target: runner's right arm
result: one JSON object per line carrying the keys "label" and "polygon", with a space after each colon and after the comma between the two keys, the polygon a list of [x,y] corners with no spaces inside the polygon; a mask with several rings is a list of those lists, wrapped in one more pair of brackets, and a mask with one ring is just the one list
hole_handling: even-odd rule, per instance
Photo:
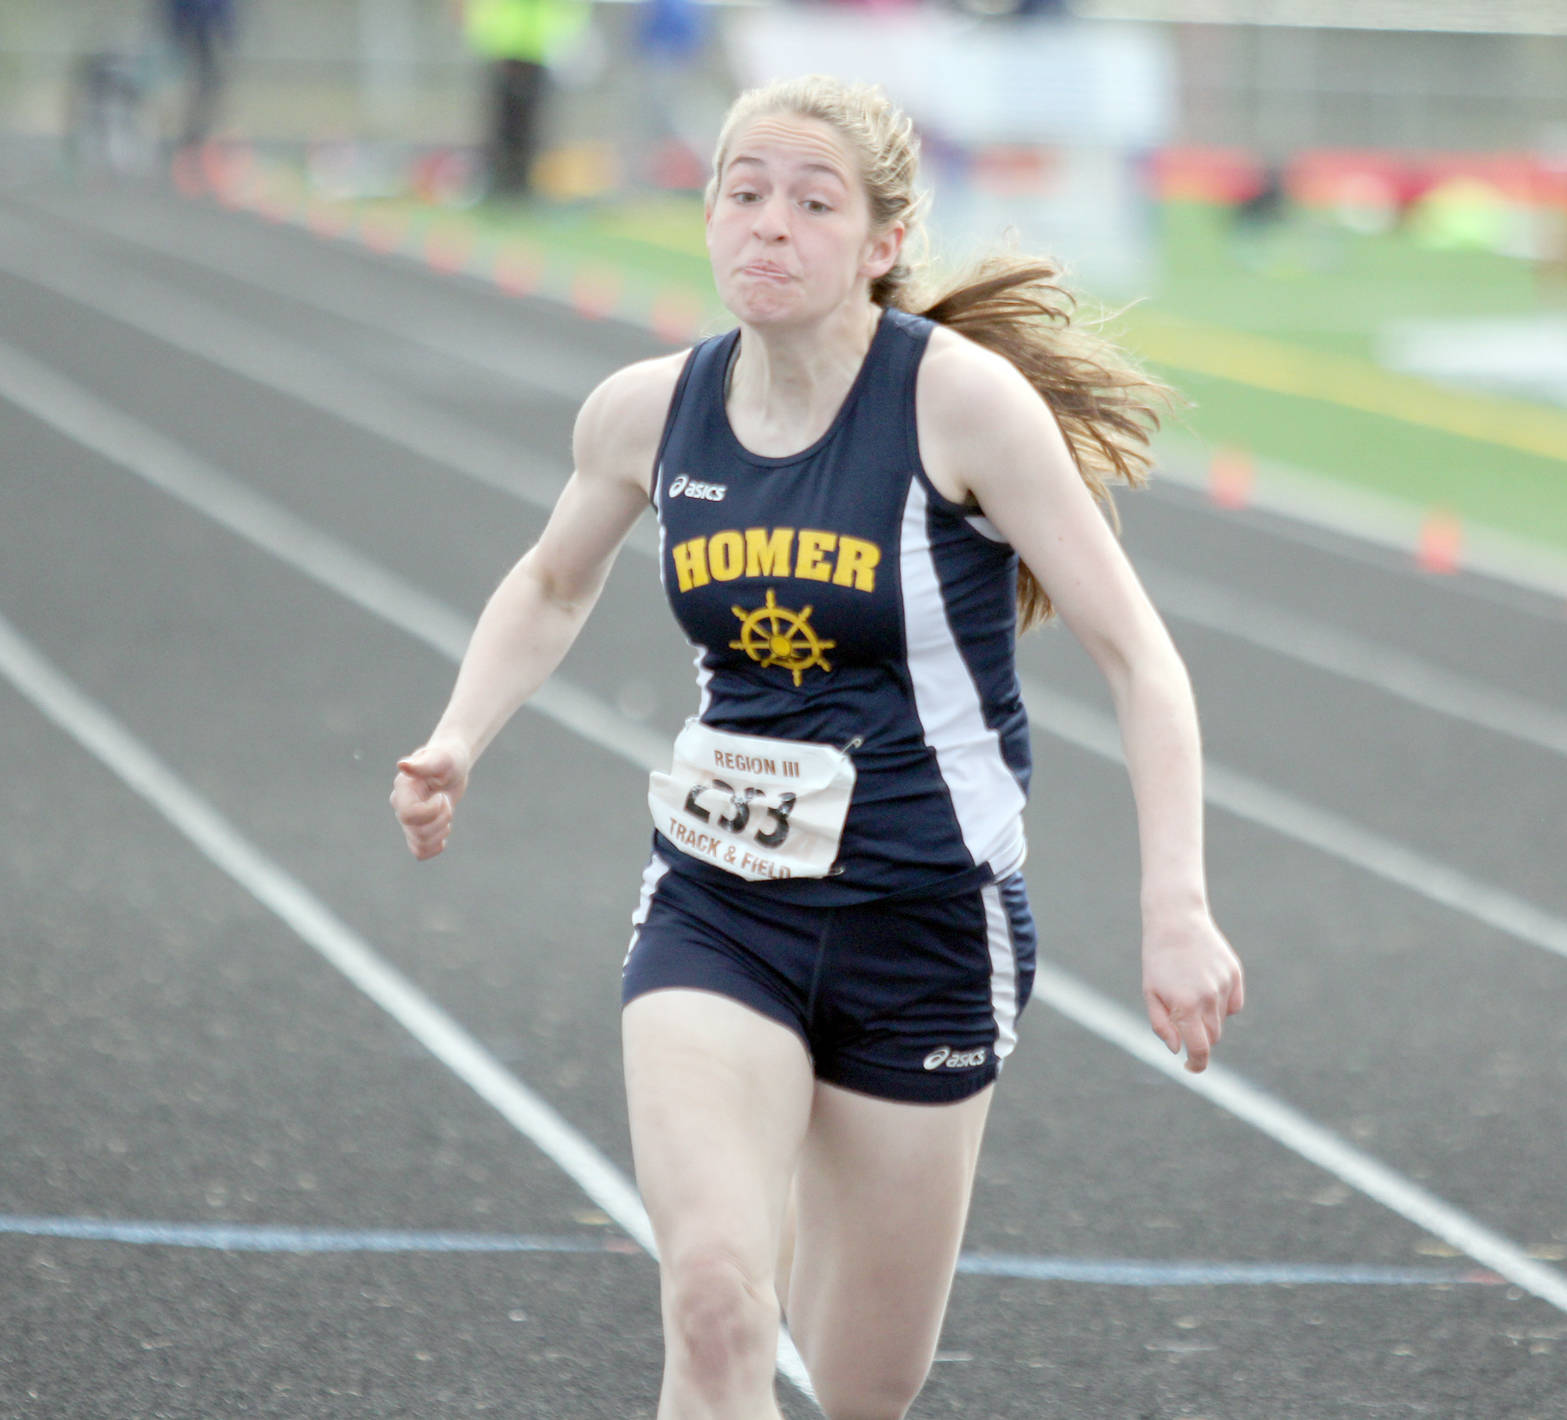
{"label": "runner's right arm", "polygon": [[684,358],[684,353],[628,366],[605,381],[584,401],[572,436],[575,467],[538,541],[504,577],[478,619],[447,707],[425,745],[400,761],[390,801],[414,856],[425,860],[442,852],[450,831],[453,808],[465,791],[472,766],[515,711],[546,681],[574,642],[600,594],[622,542],[647,503],[649,479],[669,401]]}

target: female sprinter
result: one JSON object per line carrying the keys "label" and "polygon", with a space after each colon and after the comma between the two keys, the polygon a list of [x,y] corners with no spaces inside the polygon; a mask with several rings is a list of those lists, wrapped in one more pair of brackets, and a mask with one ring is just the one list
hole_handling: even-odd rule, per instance
{"label": "female sprinter", "polygon": [[777,1420],[773,1367],[781,1308],[831,1420],[896,1420],[907,1412],[931,1365],[960,1245],[991,1089],[1032,982],[1033,930],[1020,874],[1029,735],[1013,666],[1015,630],[1055,610],[1097,661],[1113,690],[1137,807],[1142,864],[1143,984],[1153,1031],[1199,1071],[1242,998],[1241,965],[1209,915],[1203,869],[1200,741],[1187,674],[1096,502],[1106,476],[1140,482],[1150,412],[1162,392],[1068,320],[1048,265],[995,262],[931,306],[917,302],[903,254],[918,217],[912,127],[877,90],[808,78],[742,94],[723,126],[705,206],[714,282],[739,328],[682,353],[627,366],[589,395],[574,427],[575,470],[539,538],[483,610],[445,712],[427,743],[400,764],[391,800],[417,858],[441,852],[474,762],[503,724],[556,667],[589,613],[622,540],[651,497],[661,524],[661,580],[697,654],[700,707],[648,794],[656,831],[624,973],[623,1053],[636,1172],[660,1246],[666,1354],[660,1420]]}

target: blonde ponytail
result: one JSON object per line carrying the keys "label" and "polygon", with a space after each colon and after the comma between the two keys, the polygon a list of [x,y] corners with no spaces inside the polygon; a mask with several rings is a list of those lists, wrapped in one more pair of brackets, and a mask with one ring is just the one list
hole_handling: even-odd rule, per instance
{"label": "blonde ponytail", "polygon": [[[1003,356],[1019,370],[1050,408],[1060,426],[1084,482],[1119,532],[1119,521],[1109,487],[1113,481],[1137,488],[1146,485],[1152,458],[1148,440],[1159,424],[1159,411],[1177,402],[1173,389],[1141,372],[1112,341],[1088,328],[1072,325],[1076,299],[1058,283],[1059,270],[1045,260],[994,256],[978,264],[918,313]],[[1025,630],[1051,617],[1049,596],[1030,570],[1020,563],[1018,596],[1019,626]]]}

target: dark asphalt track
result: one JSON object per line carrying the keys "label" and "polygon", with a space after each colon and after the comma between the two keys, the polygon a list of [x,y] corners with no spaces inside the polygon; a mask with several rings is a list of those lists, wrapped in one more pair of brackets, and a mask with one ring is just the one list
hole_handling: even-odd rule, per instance
{"label": "dark asphalt track", "polygon": [[[385,601],[361,607],[127,468],[139,457],[233,481],[467,618],[543,523],[539,505],[469,476],[486,468],[541,497],[563,479],[573,401],[604,371],[660,347],[645,333],[158,192],[29,182],[0,194],[0,616],[73,686],[564,1116],[618,1170],[629,1173],[615,1021],[617,974],[647,841],[636,735],[669,738],[692,703],[689,662],[644,553],[630,547],[562,678],[614,708],[609,745],[524,711],[486,759],[446,857],[414,865],[384,804],[393,761],[423,735],[446,696],[452,663]],[[1381,1166],[1406,1201],[1432,1195],[1540,1271],[1505,1275],[1229,1112],[1038,1000],[1000,1091],[966,1247],[1023,1273],[1074,1263],[1130,1262],[1120,1279],[960,1275],[940,1359],[915,1415],[983,1420],[1327,1420],[1371,1416],[1482,1420],[1567,1417],[1567,959],[1564,755],[1171,616],[1198,687],[1215,778],[1257,812],[1210,811],[1210,876],[1220,918],[1247,962],[1251,1003],[1219,1051],[1225,1067]],[[0,675],[0,901],[0,1417],[635,1417],[653,1415],[659,1350],[654,1266],[559,1167],[15,685]],[[1167,489],[1122,500],[1133,556],[1217,586],[1239,611],[1260,599],[1556,717],[1567,717],[1567,611],[1558,599],[1414,573],[1401,556]],[[1029,877],[1048,959],[1077,982],[1137,1013],[1135,843],[1123,770],[1082,743],[1061,740],[1040,720]],[[1054,630],[1026,643],[1028,679],[1102,717],[1106,697],[1081,652]],[[193,1248],[152,1230],[86,1238],[87,1222],[320,1229]],[[1244,1281],[1190,1280],[1178,1263],[1277,1265]],[[1326,848],[1280,830],[1310,808],[1333,816]],[[39,367],[67,384],[49,409],[17,381]],[[373,1251],[371,1232],[420,1233],[422,1245]],[[119,417],[167,442],[130,447]],[[1407,866],[1399,883],[1354,834]],[[785,1385],[792,1420],[816,1412]]]}

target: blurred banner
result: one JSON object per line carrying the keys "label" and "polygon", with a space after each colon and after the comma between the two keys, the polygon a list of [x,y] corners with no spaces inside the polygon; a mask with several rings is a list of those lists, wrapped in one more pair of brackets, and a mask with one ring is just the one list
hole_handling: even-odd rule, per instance
{"label": "blurred banner", "polygon": [[1072,12],[1090,18],[1191,23],[1276,25],[1297,27],[1476,33],[1567,35],[1567,7],[1558,0],[1072,0]]}
{"label": "blurred banner", "polygon": [[1074,273],[1098,292],[1130,292],[1146,285],[1152,256],[1152,227],[1146,213],[1145,155],[1174,139],[1177,111],[1175,50],[1169,33],[1156,27],[1024,18],[982,19],[953,10],[774,7],[736,10],[729,25],[730,55],[742,87],[797,73],[818,72],[881,83],[915,121],[922,135],[927,182],[934,188],[933,228],[942,254],[958,260],[1013,233],[1025,247],[1070,254]]}

